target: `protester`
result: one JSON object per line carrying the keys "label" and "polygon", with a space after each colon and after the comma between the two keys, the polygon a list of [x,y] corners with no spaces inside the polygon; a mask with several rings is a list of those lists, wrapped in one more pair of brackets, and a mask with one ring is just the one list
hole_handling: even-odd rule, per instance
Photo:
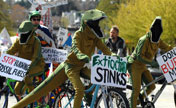
{"label": "protester", "polygon": [[42,25],[40,25],[41,17],[41,15],[39,11],[32,11],[29,15],[29,19],[32,23],[37,29],[35,31],[37,35],[37,36],[40,40],[42,47],[51,47],[55,48],[55,45],[54,40],[50,32],[46,26]]}
{"label": "protester", "polygon": [[33,90],[34,88],[34,86],[32,82],[34,76],[42,74],[44,71],[44,67],[45,65],[44,60],[41,53],[41,45],[39,40],[35,35],[34,30],[35,32],[35,29],[33,25],[30,21],[23,21],[20,26],[18,30],[19,36],[19,37],[13,45],[8,49],[7,54],[14,55],[17,53],[18,53],[18,57],[25,58],[23,59],[31,60],[32,62],[27,72],[27,74],[23,81],[21,82],[17,82],[15,86],[15,92],[16,94],[21,96],[23,93],[23,88],[26,87],[29,89],[29,92]]}
{"label": "protester", "polygon": [[72,43],[72,46],[71,51],[68,56],[65,62],[59,65],[55,71],[35,89],[27,96],[20,101],[14,106],[11,108],[22,108],[28,104],[36,100],[50,91],[56,88],[60,85],[62,84],[69,78],[75,90],[74,104],[74,108],[81,108],[81,101],[83,97],[84,93],[84,87],[80,79],[80,74],[84,74],[85,77],[90,78],[90,69],[84,66],[89,63],[91,56],[94,52],[96,47],[101,50],[102,50],[103,54],[107,55],[111,55],[111,52],[101,40],[102,39],[99,39],[103,37],[103,33],[101,31],[99,26],[99,22],[106,17],[105,13],[99,10],[93,9],[94,10],[90,10],[86,11],[82,17],[81,26],[79,30],[75,32]]}
{"label": "protester", "polygon": [[109,47],[112,52],[120,56],[121,57],[125,57],[126,55],[126,47],[124,39],[122,39],[119,35],[119,30],[117,26],[113,26],[110,31],[110,36],[108,40],[106,42],[107,47]]}
{"label": "protester", "polygon": [[[147,69],[146,64],[149,64],[155,67],[156,66],[158,66],[157,62],[154,60],[153,59],[159,48],[164,51],[166,52],[174,48],[164,43],[163,40],[160,39],[160,37],[163,31],[162,25],[162,21],[161,17],[156,17],[152,24],[150,28],[150,30],[147,34],[140,38],[133,52],[128,59],[128,70],[131,76],[132,81],[132,85],[133,89],[131,99],[131,108],[136,108],[137,103],[140,103],[137,100],[139,96],[141,85],[141,80],[146,84],[150,83],[153,79],[151,74],[149,70]],[[146,90],[147,94],[150,94],[155,88],[155,84],[151,84]],[[145,98],[144,94],[143,93],[143,98]]]}

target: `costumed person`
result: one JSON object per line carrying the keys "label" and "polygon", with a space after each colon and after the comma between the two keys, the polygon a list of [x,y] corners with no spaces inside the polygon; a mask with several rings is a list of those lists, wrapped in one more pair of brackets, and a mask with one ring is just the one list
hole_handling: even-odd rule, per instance
{"label": "costumed person", "polygon": [[[162,21],[161,17],[156,17],[152,24],[150,28],[150,30],[147,34],[140,38],[135,49],[128,59],[128,70],[131,76],[132,84],[133,92],[132,90],[131,103],[131,108],[136,108],[137,103],[141,103],[136,99],[138,99],[140,91],[141,85],[141,81],[142,81],[146,84],[147,84],[154,80],[153,79],[151,74],[149,70],[147,69],[146,64],[150,64],[150,65],[155,67],[159,65],[158,64],[154,59],[154,55],[155,56],[159,48],[163,51],[166,52],[172,49],[173,47],[164,43],[163,40],[160,39],[160,37],[163,31],[162,25]],[[155,88],[155,84],[151,84],[146,90],[147,94],[150,94]],[[143,98],[145,98],[144,93],[143,94]]]}
{"label": "costumed person", "polygon": [[86,11],[82,17],[81,22],[81,26],[79,30],[75,32],[73,38],[71,52],[69,53],[67,58],[65,62],[60,64],[53,73],[36,88],[29,94],[20,101],[15,105],[11,108],[22,108],[38,99],[42,96],[46,94],[50,91],[56,88],[62,84],[68,79],[70,80],[73,85],[75,91],[74,104],[74,108],[81,108],[81,101],[84,95],[84,91],[85,89],[80,79],[80,75],[84,75],[85,77],[90,78],[91,73],[89,68],[83,66],[87,63],[89,63],[91,57],[94,52],[96,47],[102,51],[104,55],[110,55],[112,54],[109,49],[106,46],[101,40],[100,38],[104,37],[102,32],[99,26],[99,22],[105,18],[107,18],[106,17],[105,13],[99,10],[95,9],[91,10]]}
{"label": "costumed person", "polygon": [[41,15],[39,11],[31,11],[31,13],[29,15],[29,19],[32,23],[37,29],[35,31],[37,35],[38,38],[40,39],[42,47],[51,47],[55,48],[55,45],[54,40],[49,30],[46,26],[42,25],[40,25],[41,17]]}
{"label": "costumed person", "polygon": [[[49,47],[56,48],[54,40],[49,30],[46,26],[42,25],[40,25],[41,17],[41,15],[39,11],[31,11],[29,15],[29,19],[32,23],[34,26],[34,27],[38,28],[35,30],[35,32],[41,43],[41,46],[44,47]],[[46,63],[45,69],[46,73],[46,77],[47,76],[49,75],[49,71],[50,63]],[[60,65],[58,63],[53,61],[53,65],[56,66]]]}
{"label": "costumed person", "polygon": [[35,29],[31,21],[23,21],[19,27],[18,31],[19,35],[19,37],[11,47],[7,50],[7,54],[14,55],[17,53],[18,57],[26,59],[32,61],[30,66],[27,72],[26,76],[22,82],[17,82],[15,86],[15,93],[20,96],[21,95],[23,94],[23,88],[28,88],[30,93],[34,88],[33,81],[33,77],[39,75],[43,74],[44,70],[45,63],[41,53],[41,45],[39,40],[35,35]]}
{"label": "costumed person", "polygon": [[113,26],[110,31],[110,36],[108,40],[106,42],[107,47],[108,45],[108,49],[109,47],[111,51],[116,54],[120,56],[121,57],[125,57],[126,55],[126,48],[125,50],[126,47],[124,39],[119,36],[119,30],[117,26]]}

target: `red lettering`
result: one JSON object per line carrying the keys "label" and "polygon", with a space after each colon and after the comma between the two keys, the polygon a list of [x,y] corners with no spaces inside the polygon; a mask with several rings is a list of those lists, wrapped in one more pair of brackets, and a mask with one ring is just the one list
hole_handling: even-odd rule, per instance
{"label": "red lettering", "polygon": [[172,67],[169,66],[171,65],[167,62],[168,67],[172,70],[174,69],[174,64],[172,60],[170,60],[172,64]]}
{"label": "red lettering", "polygon": [[1,61],[12,65],[16,60],[15,58],[4,56],[4,60]]}
{"label": "red lettering", "polygon": [[163,64],[161,67],[161,68],[165,75],[168,71],[169,71],[166,65],[167,64]]}
{"label": "red lettering", "polygon": [[176,57],[174,57],[173,60],[175,64],[176,67]]}
{"label": "red lettering", "polygon": [[8,56],[4,56],[4,60],[1,61],[3,62],[7,62],[6,57]]}

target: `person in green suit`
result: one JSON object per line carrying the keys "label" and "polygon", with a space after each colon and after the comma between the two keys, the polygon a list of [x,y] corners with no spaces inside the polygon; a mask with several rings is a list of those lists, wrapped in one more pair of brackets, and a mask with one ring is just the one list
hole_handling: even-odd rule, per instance
{"label": "person in green suit", "polygon": [[92,9],[85,12],[81,20],[81,26],[79,30],[75,32],[73,38],[71,52],[69,53],[67,58],[65,62],[60,64],[52,74],[51,76],[50,76],[45,80],[35,89],[28,95],[20,101],[15,105],[11,108],[22,108],[27,105],[38,99],[59,86],[64,83],[67,79],[69,79],[73,85],[75,92],[74,104],[74,108],[81,108],[81,101],[83,97],[85,88],[84,87],[80,79],[81,75],[86,76],[84,77],[90,78],[90,70],[89,68],[83,66],[87,63],[89,63],[91,57],[94,53],[96,47],[102,51],[104,55],[111,55],[111,52],[101,40],[104,36],[100,28],[99,23],[102,20],[106,17],[105,13],[101,11],[96,9]]}
{"label": "person in green suit", "polygon": [[18,95],[22,95],[24,90],[24,88],[28,88],[30,93],[34,88],[33,83],[32,85],[33,78],[34,76],[41,75],[44,71],[44,69],[45,63],[41,53],[41,45],[39,40],[35,35],[34,31],[35,31],[33,24],[32,25],[31,21],[23,21],[19,27],[18,32],[19,33],[19,37],[11,47],[7,50],[7,54],[13,55],[17,54],[18,56],[18,57],[33,61],[32,62],[27,72],[27,74],[23,81],[21,82],[17,82],[15,86],[15,93]]}
{"label": "person in green suit", "polygon": [[[159,48],[163,51],[166,52],[172,49],[173,47],[164,43],[163,40],[160,39],[160,37],[163,31],[162,24],[162,20],[160,16],[156,17],[152,24],[150,28],[150,30],[147,34],[140,38],[135,49],[128,59],[128,70],[131,76],[132,82],[132,87],[133,89],[131,99],[131,108],[136,108],[137,103],[137,99],[139,95],[141,86],[141,80],[146,84],[147,84],[153,80],[152,76],[149,70],[147,69],[146,64],[149,64],[153,66],[157,66],[158,65],[156,61],[153,60],[153,59]],[[151,84],[147,89],[147,94],[150,94],[155,88],[155,84]],[[143,93],[143,98],[145,98],[144,95]]]}

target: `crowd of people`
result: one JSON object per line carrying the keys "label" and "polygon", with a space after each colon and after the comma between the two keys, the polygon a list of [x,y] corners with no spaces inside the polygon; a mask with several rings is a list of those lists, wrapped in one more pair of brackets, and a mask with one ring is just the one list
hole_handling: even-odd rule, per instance
{"label": "crowd of people", "polygon": [[[133,90],[130,104],[131,108],[136,108],[136,105],[140,103],[137,98],[139,95],[141,84],[140,80],[142,80],[147,84],[153,80],[152,76],[148,69],[147,70],[146,63],[154,66],[158,65],[154,58],[159,48],[166,52],[172,49],[173,47],[164,43],[164,41],[160,39],[163,30],[161,17],[156,17],[153,22],[149,30],[145,35],[140,38],[132,54],[127,56],[125,40],[119,36],[119,29],[117,26],[113,26],[110,30],[109,37],[104,44],[101,40],[104,36],[100,28],[99,23],[107,17],[104,12],[96,9],[92,9],[85,12],[82,17],[81,24],[80,28],[75,33],[73,37],[71,50],[68,55],[66,60],[58,66],[51,76],[50,76],[36,88],[32,85],[33,77],[40,75],[48,70],[49,65],[44,62],[41,51],[41,47],[51,47],[56,48],[53,38],[46,26],[40,25],[41,16],[38,11],[34,11],[29,15],[29,19],[22,22],[18,29],[19,37],[15,43],[8,49],[7,53],[13,55],[26,59],[33,61],[30,66],[26,76],[22,82],[17,82],[15,86],[15,93],[18,95],[22,95],[24,86],[28,88],[30,92],[28,96],[25,97],[16,104],[11,108],[22,108],[43,96],[49,92],[56,88],[62,84],[68,79],[70,80],[72,84],[75,91],[74,108],[81,108],[81,101],[84,95],[84,90],[85,88],[80,79],[80,77],[84,76],[84,78],[89,79],[91,73],[89,68],[84,66],[90,63],[91,57],[97,47],[105,55],[114,55],[122,57],[127,57],[128,62],[127,65],[127,69],[131,76]],[[149,94],[155,89],[155,85],[153,83],[147,90],[147,94]],[[145,98],[144,94],[142,98]]]}

